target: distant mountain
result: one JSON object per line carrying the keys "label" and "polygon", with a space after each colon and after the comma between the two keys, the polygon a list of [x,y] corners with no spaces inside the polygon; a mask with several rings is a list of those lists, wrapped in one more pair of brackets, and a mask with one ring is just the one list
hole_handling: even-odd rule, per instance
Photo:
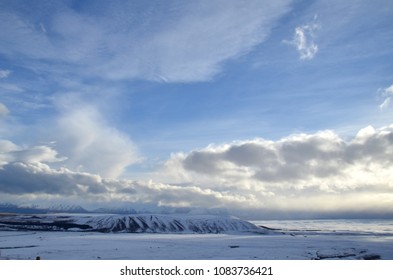
{"label": "distant mountain", "polygon": [[15,204],[7,203],[0,203],[0,213],[8,213],[27,214],[42,214],[47,213],[47,210],[38,208],[35,206],[20,206]]}
{"label": "distant mountain", "polygon": [[55,215],[41,215],[37,216],[31,215],[6,215],[0,216],[0,230],[13,230],[56,231],[85,231],[108,232],[148,233],[236,233],[243,232],[266,233],[270,230],[261,228],[249,222],[227,216],[197,215],[161,215],[136,214],[132,215],[95,215],[91,216]]}
{"label": "distant mountain", "polygon": [[8,203],[0,203],[0,212],[5,213],[29,214],[35,214],[58,213],[88,213],[88,211],[80,206],[76,205],[67,205],[65,204],[53,205],[49,207],[41,207],[37,205],[19,205]]}
{"label": "distant mountain", "polygon": [[131,206],[115,207],[102,207],[89,211],[79,205],[61,204],[55,204],[50,206],[30,205],[18,205],[10,203],[0,203],[0,212],[11,213],[37,214],[54,213],[78,213],[83,214],[87,213],[110,214],[142,214],[140,213],[156,214],[185,215],[216,215],[221,216],[230,215],[226,209],[218,208],[208,208],[186,207],[148,207],[144,208],[141,206],[135,208]]}
{"label": "distant mountain", "polygon": [[134,214],[138,213],[134,208],[128,207],[121,207],[117,208],[113,207],[114,208],[100,208],[90,211],[93,213],[113,214]]}
{"label": "distant mountain", "polygon": [[47,211],[51,213],[88,213],[89,211],[78,205],[71,205],[63,204],[59,204],[57,205],[53,205],[48,208]]}
{"label": "distant mountain", "polygon": [[226,209],[218,208],[209,208],[189,207],[159,207],[161,208],[157,209],[159,213],[166,214],[180,214],[201,215],[217,215],[222,216],[229,215],[228,211]]}

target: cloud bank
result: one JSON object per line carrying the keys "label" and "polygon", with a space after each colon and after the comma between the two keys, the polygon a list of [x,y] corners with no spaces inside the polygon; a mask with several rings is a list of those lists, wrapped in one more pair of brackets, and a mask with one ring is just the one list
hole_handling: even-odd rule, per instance
{"label": "cloud bank", "polygon": [[[326,211],[338,212],[359,209],[363,207],[367,208],[391,211],[392,207],[387,202],[392,203],[393,141],[393,126],[376,129],[370,126],[361,130],[351,141],[346,141],[331,131],[324,131],[313,134],[295,134],[277,141],[258,139],[208,147],[188,153],[173,154],[171,159],[167,162],[163,173],[167,180],[178,183],[190,182],[202,187],[218,189],[222,192],[229,194],[246,193],[252,198],[247,201],[248,206],[258,208],[271,208],[301,211],[316,211],[323,206]],[[376,198],[371,204],[369,198]],[[377,197],[381,199],[377,204]]]}
{"label": "cloud bank", "polygon": [[121,179],[108,179],[92,173],[75,171],[65,168],[55,169],[49,166],[54,162],[63,161],[54,150],[41,147],[35,147],[27,151],[22,150],[10,141],[0,141],[1,156],[0,183],[0,192],[9,197],[16,195],[30,201],[37,198],[56,199],[72,199],[73,201],[140,204],[160,206],[184,207],[227,208],[234,214],[245,213],[262,216],[267,213],[278,212],[288,215],[292,213],[326,214],[349,213],[374,213],[393,214],[393,125],[376,129],[370,126],[363,129],[350,141],[346,141],[331,131],[323,131],[312,134],[297,134],[275,141],[259,139],[220,145],[211,145],[206,148],[185,153],[175,153],[155,175],[155,180],[146,182]]}

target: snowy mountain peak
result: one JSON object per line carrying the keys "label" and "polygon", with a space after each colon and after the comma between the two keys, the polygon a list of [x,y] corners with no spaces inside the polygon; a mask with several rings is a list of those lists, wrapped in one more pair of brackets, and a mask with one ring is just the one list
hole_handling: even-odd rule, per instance
{"label": "snowy mountain peak", "polygon": [[28,204],[18,205],[10,203],[0,203],[0,212],[17,213],[33,214],[56,213],[88,213],[88,211],[80,206],[78,205],[59,204],[50,206],[51,207],[43,207],[38,205],[32,204]]}

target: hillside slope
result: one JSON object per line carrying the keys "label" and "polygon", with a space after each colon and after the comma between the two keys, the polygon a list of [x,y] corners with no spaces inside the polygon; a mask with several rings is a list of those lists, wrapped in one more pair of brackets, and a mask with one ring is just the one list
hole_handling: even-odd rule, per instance
{"label": "hillside slope", "polygon": [[0,230],[25,230],[48,231],[86,231],[109,232],[150,233],[230,233],[245,232],[266,233],[267,231],[249,222],[227,216],[199,215],[162,215],[140,214],[133,214],[131,215],[96,215],[92,216],[80,215],[18,215],[0,216]]}

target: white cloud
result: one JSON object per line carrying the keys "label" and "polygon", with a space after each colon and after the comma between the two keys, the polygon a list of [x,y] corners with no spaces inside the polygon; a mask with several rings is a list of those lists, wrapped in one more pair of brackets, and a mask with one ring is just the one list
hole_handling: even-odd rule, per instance
{"label": "white cloud", "polygon": [[7,116],[9,113],[9,109],[2,103],[0,103],[0,118],[3,117]]}
{"label": "white cloud", "polygon": [[41,145],[42,146],[37,146],[27,149],[19,149],[12,152],[11,155],[15,158],[14,161],[18,161],[31,163],[42,162],[60,162],[66,160],[66,158],[65,157],[59,158],[58,155],[57,151],[56,151],[52,148],[47,146]]}
{"label": "white cloud", "polygon": [[[138,154],[137,149],[129,136],[119,130],[106,120],[106,116],[100,111],[99,106],[89,99],[89,103],[80,100],[83,94],[88,95],[89,90],[77,93],[57,93],[53,101],[53,108],[57,110],[57,114],[50,119],[42,118],[39,123],[32,124],[28,127],[16,122],[10,118],[1,119],[8,111],[5,106],[3,111],[0,103],[0,131],[4,130],[1,136],[6,137],[16,143],[20,131],[24,130],[25,135],[30,133],[29,137],[25,138],[22,145],[15,144],[14,150],[0,153],[0,160],[2,164],[14,162],[24,162],[29,163],[38,162],[48,164],[52,166],[62,166],[72,170],[97,174],[105,177],[112,178],[120,176],[129,165],[139,162],[141,159]],[[94,93],[95,97],[105,93]],[[97,90],[94,86],[93,90]]]}
{"label": "white cloud", "polygon": [[11,73],[11,71],[10,70],[6,70],[0,69],[0,79],[7,78]]}
{"label": "white cloud", "polygon": [[315,33],[320,27],[316,21],[318,17],[315,17],[313,22],[300,26],[296,27],[293,39],[290,41],[283,41],[294,46],[295,46],[300,55],[300,59],[304,60],[308,60],[313,59],[318,51],[318,45],[314,41],[315,37]]}
{"label": "white cloud", "polygon": [[384,98],[384,100],[379,106],[381,110],[384,110],[390,106],[391,100],[393,96],[393,83],[392,85],[386,88],[378,90],[379,93],[382,98]]}
{"label": "white cloud", "polygon": [[[393,125],[376,130],[371,127],[361,130],[352,141],[347,142],[331,131],[325,131],[314,134],[300,134],[287,137],[277,141],[270,141],[259,139],[212,147],[186,154],[175,154],[167,164],[175,163],[177,171],[181,170],[190,176],[196,174],[194,180],[198,181],[198,177],[203,176],[213,184],[227,178],[231,185],[236,185],[238,180],[246,180],[262,186],[266,189],[270,185],[290,185],[300,188],[313,187],[318,182],[331,185],[332,189],[337,190],[342,185],[349,187],[361,187],[362,181],[357,180],[353,173],[355,169],[368,175],[369,181],[380,181],[381,175],[386,173],[386,169],[393,168]],[[339,187],[334,183],[342,180]],[[392,184],[386,181],[387,186]],[[364,170],[370,170],[369,174]]]}
{"label": "white cloud", "polygon": [[54,135],[52,137],[57,143],[59,152],[68,158],[64,164],[69,168],[73,170],[79,170],[99,174],[105,177],[116,177],[120,175],[128,165],[135,163],[139,160],[136,149],[129,137],[116,129],[108,125],[97,109],[91,105],[87,105],[75,104],[76,108],[71,108],[64,111],[57,121]]}
{"label": "white cloud", "polygon": [[63,157],[58,157],[58,152],[51,147],[43,145],[30,147],[26,147],[20,146],[8,140],[0,140],[0,168],[4,165],[13,162],[39,163],[43,162],[45,163],[49,163],[60,162],[66,159]]}
{"label": "white cloud", "polygon": [[10,152],[14,151],[19,149],[19,147],[12,142],[7,140],[0,140],[0,168],[11,161],[13,161],[13,157],[10,154]]}
{"label": "white cloud", "polygon": [[14,84],[8,83],[1,83],[0,85],[0,89],[2,89],[9,92],[22,92],[25,90],[21,88],[21,87]]}
{"label": "white cloud", "polygon": [[384,103],[381,103],[379,107],[380,107],[381,110],[383,110],[389,107],[389,106],[391,102],[391,97],[387,97],[383,102]]}
{"label": "white cloud", "polygon": [[[183,82],[209,80],[221,71],[222,63],[230,59],[235,58],[248,52],[257,45],[265,40],[278,18],[288,11],[289,1],[277,1],[270,3],[263,1],[249,1],[241,3],[234,1],[211,1],[207,3],[198,2],[191,3],[172,15],[174,20],[156,33],[151,34],[143,39],[140,44],[134,46],[129,49],[126,56],[122,55],[113,60],[110,65],[112,69],[110,76],[116,78],[139,76],[154,80],[179,81]],[[138,72],[133,72],[138,68]]]}
{"label": "white cloud", "polygon": [[[324,211],[339,211],[334,207],[340,207],[347,210],[360,210],[355,204],[361,202],[379,209],[380,205],[366,201],[366,195],[383,197],[393,190],[393,125],[379,129],[368,127],[362,130],[350,141],[346,141],[331,131],[324,131],[313,134],[299,134],[290,136],[277,141],[271,141],[259,139],[209,147],[187,153],[174,154],[166,163],[161,173],[157,175],[161,180],[180,184],[193,184],[202,188],[218,190],[223,193],[234,195],[238,193],[247,194],[251,197],[247,202],[250,208],[260,208],[302,211],[307,207],[315,210],[324,207]],[[386,201],[392,202],[392,197],[386,196]],[[346,197],[346,205],[340,198]]]}
{"label": "white cloud", "polygon": [[0,37],[3,43],[0,47],[0,52],[6,55],[14,55],[14,54],[26,56],[31,59],[50,58],[55,54],[54,48],[49,39],[44,36],[35,29],[34,23],[30,22],[25,18],[21,17],[13,12],[2,11],[0,14],[0,24],[4,27],[0,31]]}

